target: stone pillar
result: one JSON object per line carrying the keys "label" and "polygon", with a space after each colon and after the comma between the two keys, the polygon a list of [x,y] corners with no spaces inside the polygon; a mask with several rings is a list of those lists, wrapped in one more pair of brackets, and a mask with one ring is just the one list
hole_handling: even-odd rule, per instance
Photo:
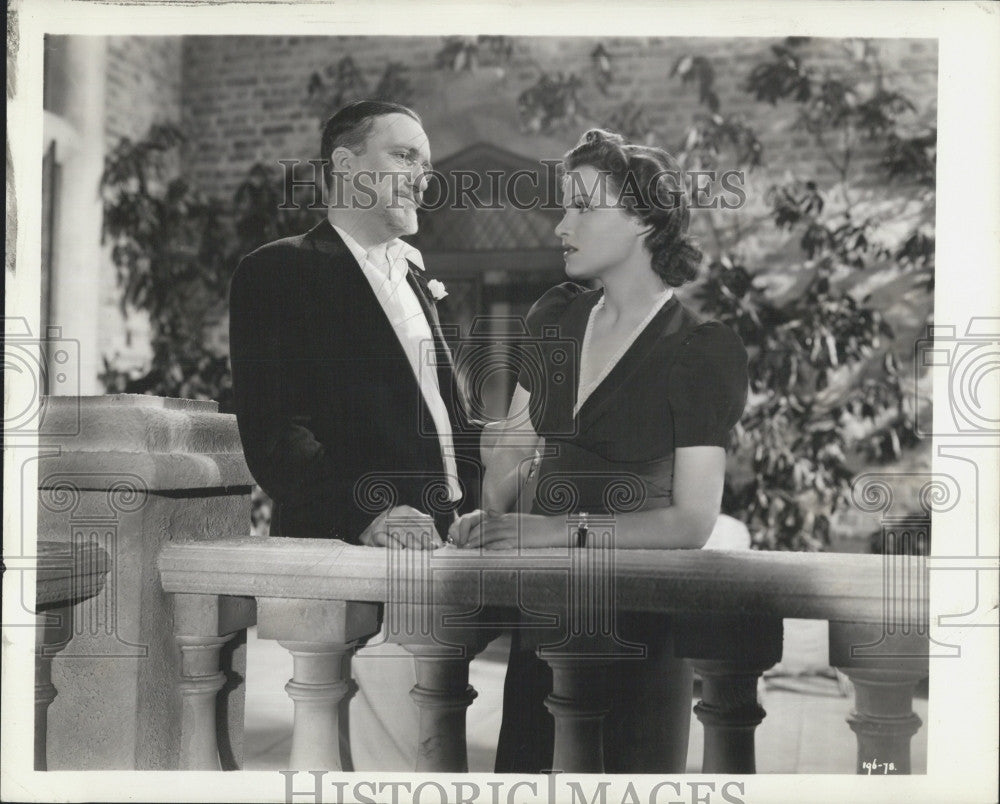
{"label": "stone pillar", "polygon": [[554,651],[540,649],[537,654],[551,667],[553,675],[553,687],[544,704],[555,720],[552,768],[569,773],[604,773],[603,722],[608,710],[605,692],[605,675],[609,659],[582,655],[560,655]]}
{"label": "stone pillar", "polygon": [[[182,671],[181,653],[173,634],[174,600],[161,589],[156,561],[160,548],[170,540],[202,540],[247,535],[250,530],[250,493],[253,481],[245,465],[235,417],[218,413],[216,403],[127,395],[95,397],[51,397],[43,399],[42,444],[38,473],[38,538],[69,544],[92,542],[108,554],[109,568],[103,591],[76,607],[72,637],[52,665],[52,680],[59,694],[48,710],[48,765],[50,769],[177,769],[180,755],[182,698],[176,683]],[[238,635],[220,651],[227,680],[223,768],[241,765],[246,638]]]}
{"label": "stone pillar", "polygon": [[[246,628],[256,622],[256,606],[253,598],[192,594],[175,594],[174,599],[174,629],[176,642],[181,652],[181,674],[178,685],[182,702],[179,768],[186,770],[218,770],[235,767],[230,737],[228,706],[231,697],[228,693],[233,684],[225,669],[231,663],[221,659],[221,651],[232,641],[245,641]],[[241,676],[235,679],[236,685],[242,685]]]}
{"label": "stone pillar", "polygon": [[414,657],[416,681],[409,694],[419,711],[419,728],[415,768],[416,772],[464,773],[468,771],[466,713],[478,693],[469,683],[469,661],[488,644],[489,634],[478,625],[478,613],[463,606],[443,605],[434,600],[434,577],[436,550],[394,550],[385,550],[387,587],[384,621],[386,642],[400,645]]}
{"label": "stone pillar", "polygon": [[446,647],[444,656],[435,656],[431,646],[411,644],[405,647],[414,654],[417,682],[409,694],[420,710],[419,740],[416,772],[468,772],[466,712],[478,694],[468,683],[470,657],[455,658]]}
{"label": "stone pillar", "polygon": [[339,705],[351,686],[345,670],[346,658],[362,640],[378,632],[379,604],[336,601],[258,597],[259,638],[277,640],[293,656],[293,674],[285,688],[294,705],[294,716],[290,768],[306,770],[342,770]]}
{"label": "stone pillar", "polygon": [[[68,65],[73,81],[73,91],[68,93],[63,126],[53,125],[51,113],[45,116],[46,144],[54,138],[57,144],[57,158],[62,166],[56,223],[50,325],[59,329],[56,337],[71,340],[79,351],[78,375],[71,378],[77,386],[67,392],[68,382],[53,382],[45,392],[94,394],[100,391],[101,354],[100,347],[102,275],[111,270],[110,261],[101,240],[103,210],[99,187],[105,152],[105,93],[107,62],[107,38],[99,36],[69,36],[66,42]],[[53,378],[65,367],[51,361],[51,355],[46,355],[48,375]]]}
{"label": "stone pillar", "polygon": [[[830,663],[846,674],[853,684],[855,692],[855,707],[846,721],[856,735],[858,747],[856,773],[863,775],[886,775],[907,774],[911,772],[910,741],[923,724],[911,707],[916,684],[928,675],[930,645],[925,621],[920,628],[901,630],[888,628],[884,625],[830,622]],[[875,656],[870,648],[874,643],[880,647]]]}
{"label": "stone pillar", "polygon": [[755,730],[766,714],[757,699],[757,684],[761,673],[773,664],[733,661],[695,660],[691,663],[702,680],[702,698],[693,710],[704,726],[704,747],[702,771],[706,773],[755,773]]}
{"label": "stone pillar", "polygon": [[58,695],[58,691],[52,683],[51,667],[53,658],[69,639],[72,629],[72,610],[70,605],[52,609],[49,613],[37,615],[36,636],[35,689],[34,770],[47,770],[47,724],[49,707]]}
{"label": "stone pillar", "polygon": [[702,681],[702,698],[693,710],[704,727],[703,773],[756,773],[755,730],[766,715],[757,698],[757,683],[761,674],[781,659],[783,623],[777,618],[689,616],[681,619],[676,649],[679,656],[689,658]]}

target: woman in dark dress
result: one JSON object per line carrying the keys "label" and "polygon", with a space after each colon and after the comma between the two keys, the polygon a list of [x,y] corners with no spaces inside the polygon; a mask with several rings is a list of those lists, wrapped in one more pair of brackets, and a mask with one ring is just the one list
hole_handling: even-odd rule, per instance
{"label": "woman in dark dress", "polygon": [[[466,515],[452,527],[450,537],[459,547],[511,548],[567,546],[567,515],[614,515],[614,548],[702,548],[720,512],[729,432],[743,411],[748,386],[746,353],[738,337],[720,322],[701,322],[673,296],[673,289],[694,278],[701,255],[687,234],[689,216],[677,163],[660,148],[629,144],[610,132],[590,130],[564,158],[563,200],[565,213],[555,232],[563,241],[567,277],[578,282],[600,281],[601,290],[588,290],[572,281],[549,290],[530,310],[527,326],[534,337],[554,333],[579,344],[578,361],[567,363],[553,350],[541,350],[545,363],[541,372],[523,372],[487,463],[483,497],[485,511]],[[617,661],[609,668],[611,707],[604,726],[605,767],[608,772],[684,772],[693,680],[687,663],[674,657],[670,619],[660,616],[618,615],[616,632],[627,641],[646,645],[646,658]],[[551,690],[551,670],[536,656],[529,631],[514,630],[505,687],[503,719],[496,763],[497,772],[537,772],[551,768],[554,726],[543,700]],[[518,498],[529,473],[537,480],[530,513],[518,513]],[[573,485],[574,511],[557,511],[556,486]]]}

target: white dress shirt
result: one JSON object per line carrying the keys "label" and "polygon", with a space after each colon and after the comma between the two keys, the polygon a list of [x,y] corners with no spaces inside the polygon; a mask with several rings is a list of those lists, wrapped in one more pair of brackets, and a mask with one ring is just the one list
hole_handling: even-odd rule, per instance
{"label": "white dress shirt", "polygon": [[456,501],[462,498],[462,491],[458,480],[451,424],[447,410],[441,395],[435,361],[436,350],[430,326],[415,292],[406,279],[409,268],[407,260],[424,271],[422,256],[419,251],[398,238],[366,250],[342,228],[334,225],[335,229],[358,262],[395,333],[407,357],[437,431],[449,488],[449,500]]}

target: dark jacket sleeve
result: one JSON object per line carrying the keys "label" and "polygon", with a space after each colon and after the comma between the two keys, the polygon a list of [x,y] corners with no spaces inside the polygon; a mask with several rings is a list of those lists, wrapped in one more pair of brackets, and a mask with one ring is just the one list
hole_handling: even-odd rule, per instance
{"label": "dark jacket sleeve", "polygon": [[[242,259],[230,286],[230,346],[236,414],[248,466],[256,481],[280,506],[295,509],[297,521],[307,521],[325,536],[356,537],[367,524],[356,520],[352,481],[338,476],[335,457],[316,439],[311,414],[310,395],[316,393],[311,377],[317,359],[315,337],[310,337],[311,293],[308,271],[298,265],[294,248],[273,244]],[[291,531],[281,535],[298,535]]]}

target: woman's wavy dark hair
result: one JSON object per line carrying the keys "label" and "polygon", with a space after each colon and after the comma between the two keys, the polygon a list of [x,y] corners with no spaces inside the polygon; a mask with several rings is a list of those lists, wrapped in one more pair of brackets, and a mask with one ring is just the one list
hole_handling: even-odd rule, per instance
{"label": "woman's wavy dark hair", "polygon": [[669,285],[677,287],[693,279],[703,255],[693,238],[687,233],[690,217],[683,178],[679,163],[661,148],[629,143],[620,135],[600,129],[590,129],[582,136],[577,145],[564,155],[561,168],[567,172],[586,164],[609,175],[617,200],[628,213],[638,218],[650,230],[643,241],[652,256],[652,269]]}

